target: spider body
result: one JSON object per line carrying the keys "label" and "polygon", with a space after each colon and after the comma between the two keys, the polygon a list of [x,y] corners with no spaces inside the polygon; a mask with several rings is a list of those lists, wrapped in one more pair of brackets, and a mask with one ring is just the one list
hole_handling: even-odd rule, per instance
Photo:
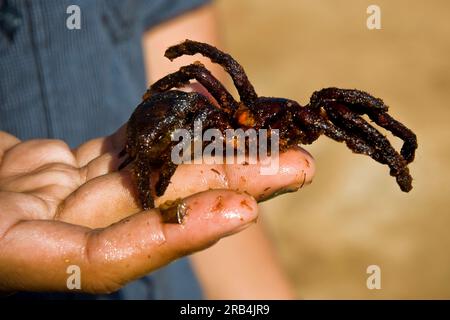
{"label": "spider body", "polygon": [[[144,209],[152,208],[156,197],[163,195],[177,167],[171,160],[171,150],[175,143],[171,139],[171,133],[176,129],[192,130],[194,121],[202,121],[203,129],[216,128],[222,131],[229,128],[279,129],[280,151],[301,144],[310,144],[323,134],[339,142],[344,142],[353,152],[368,155],[378,162],[389,166],[391,175],[395,177],[402,191],[409,192],[412,187],[412,180],[407,166],[414,158],[414,154],[417,147],[416,135],[409,129],[388,114],[388,108],[381,99],[376,98],[363,91],[347,89],[329,88],[314,92],[308,105],[304,106],[293,100],[258,96],[243,69],[231,56],[207,44],[188,40],[182,43],[171,47],[166,50],[165,56],[172,60],[182,55],[192,55],[199,53],[219,64],[229,73],[242,101],[237,101],[225,88],[203,65],[198,62],[182,67],[178,71],[164,77],[153,84],[145,94],[142,102],[133,113],[127,125],[127,143],[120,156],[127,156],[119,170],[132,162],[132,171],[136,182],[140,200]],[[374,123],[390,131],[404,141],[400,154],[395,150],[385,136],[362,118],[365,113]],[[191,80],[196,80],[203,85],[218,103],[213,105],[205,96],[194,92],[189,93],[170,89],[182,87]]]}

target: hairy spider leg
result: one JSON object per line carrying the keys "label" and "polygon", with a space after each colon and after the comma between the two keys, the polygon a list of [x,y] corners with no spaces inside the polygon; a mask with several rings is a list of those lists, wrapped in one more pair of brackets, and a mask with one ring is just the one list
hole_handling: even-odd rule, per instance
{"label": "hairy spider leg", "polygon": [[221,51],[211,45],[186,39],[185,41],[177,45],[172,46],[167,49],[164,56],[172,60],[183,55],[193,55],[198,53],[208,58],[213,62],[222,66],[232,79],[235,86],[243,103],[249,106],[255,102],[258,97],[253,86],[248,79],[246,74],[242,66],[228,54]]}
{"label": "hairy spider leg", "polygon": [[303,144],[309,144],[313,142],[323,133],[328,137],[338,142],[345,142],[348,147],[354,152],[360,154],[370,155],[375,152],[375,149],[365,141],[359,137],[350,134],[334,124],[328,119],[323,117],[318,109],[306,107],[301,109],[301,115],[300,119],[301,123],[301,129],[306,128],[309,132],[309,134],[312,138],[307,137],[308,141],[299,141]]}
{"label": "hairy spider leg", "polygon": [[403,192],[409,192],[412,188],[412,178],[409,173],[406,162],[400,154],[393,148],[388,140],[377,130],[356,113],[352,112],[349,108],[342,104],[334,101],[327,100],[323,100],[321,104],[326,111],[327,117],[336,125],[340,127],[350,135],[355,134],[361,137],[370,145],[374,148],[374,151],[368,154],[370,156],[375,160],[390,167],[390,174],[396,177],[397,182]]}
{"label": "hairy spider leg", "polygon": [[393,135],[398,137],[404,141],[400,153],[407,163],[413,162],[415,155],[415,151],[418,145],[416,135],[409,129],[401,123],[393,118],[387,113],[388,108],[381,99],[372,96],[366,92],[354,89],[341,89],[332,87],[320,90],[313,93],[310,104],[312,106],[318,106],[319,101],[330,100],[342,103],[355,112],[359,114],[367,114],[371,120],[375,122],[378,125],[390,131]]}

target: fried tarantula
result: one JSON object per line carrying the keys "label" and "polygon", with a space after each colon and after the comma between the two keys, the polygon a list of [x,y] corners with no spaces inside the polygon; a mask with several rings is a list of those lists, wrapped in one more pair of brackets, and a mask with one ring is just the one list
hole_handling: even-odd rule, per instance
{"label": "fried tarantula", "polygon": [[[412,188],[412,178],[406,165],[413,161],[417,146],[416,135],[409,129],[388,114],[388,108],[381,99],[376,98],[365,92],[352,89],[327,88],[314,92],[308,105],[302,106],[294,100],[258,96],[240,64],[229,55],[208,44],[187,40],[166,50],[165,56],[171,60],[184,55],[193,55],[198,53],[221,65],[231,77],[242,101],[236,101],[220,82],[199,62],[182,67],[178,71],[164,77],[156,82],[149,88],[128,122],[126,148],[120,153],[121,157],[127,155],[119,170],[132,163],[132,170],[143,209],[153,208],[155,198],[163,195],[177,167],[170,159],[171,149],[175,144],[171,139],[171,133],[176,129],[184,128],[191,131],[195,120],[201,120],[204,129],[216,128],[222,131],[229,128],[279,129],[280,152],[298,144],[310,144],[323,134],[330,138],[339,142],[345,142],[349,149],[356,153],[368,155],[376,161],[389,167],[391,176],[395,177],[402,191],[409,192]],[[404,142],[399,154],[385,136],[363,119],[361,115],[366,115],[376,124],[388,130]],[[190,80],[196,80],[207,90],[216,101],[217,106],[200,93],[171,90],[188,84]]]}

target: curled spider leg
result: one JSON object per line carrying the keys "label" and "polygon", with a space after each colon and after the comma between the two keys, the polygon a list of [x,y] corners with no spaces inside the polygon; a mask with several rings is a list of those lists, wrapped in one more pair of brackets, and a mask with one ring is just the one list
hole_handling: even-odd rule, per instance
{"label": "curled spider leg", "polygon": [[374,149],[367,154],[379,163],[386,164],[390,167],[390,174],[395,177],[402,191],[409,192],[412,188],[412,178],[407,167],[407,163],[403,157],[392,147],[390,143],[378,130],[373,127],[357,114],[353,112],[347,107],[342,104],[332,101],[323,101],[322,105],[325,109],[328,117],[333,123],[348,133],[355,134],[362,139]]}
{"label": "curled spider leg", "polygon": [[359,114],[367,114],[371,120],[375,122],[378,125],[390,131],[393,135],[398,137],[404,141],[400,153],[407,163],[409,163],[413,161],[418,144],[416,135],[404,125],[393,118],[387,113],[388,108],[381,99],[376,98],[363,91],[352,89],[326,88],[312,94],[310,105],[316,107],[320,107],[322,102],[326,100],[339,102],[345,105],[353,111]]}
{"label": "curled spider leg", "polygon": [[[314,141],[323,133],[328,137],[338,142],[345,142],[348,147],[355,153],[368,155],[372,155],[375,151],[375,149],[365,141],[359,137],[353,135],[347,132],[343,129],[337,126],[332,122],[328,119],[326,119],[321,115],[319,109],[315,112],[307,112],[306,115],[309,118],[303,118],[305,121],[301,124],[302,129],[306,127],[309,131],[307,136],[312,136],[314,140],[308,141],[308,143],[312,143]],[[311,123],[314,124],[311,129]]]}
{"label": "curled spider leg", "polygon": [[[369,156],[379,163],[390,166],[392,158],[388,158],[379,150],[378,150],[367,141],[358,136],[349,128],[342,124],[339,124],[342,128],[336,125],[328,119],[323,118],[317,112],[317,116],[314,120],[314,123],[316,123],[317,127],[321,129],[325,135],[334,140],[340,142],[345,142],[348,148],[354,152],[360,154],[364,154]],[[400,172],[397,172],[397,175],[393,174],[396,173],[391,169],[391,175],[395,176],[398,183],[402,191],[409,191],[412,187],[411,185],[412,179],[406,166],[406,164],[401,158],[396,160],[404,163],[404,167],[401,167]],[[400,157],[398,153],[396,157]]]}
{"label": "curled spider leg", "polygon": [[216,100],[221,107],[229,113],[233,112],[238,108],[238,104],[230,93],[226,89],[201,63],[197,62],[197,63],[182,67],[178,71],[164,77],[153,84],[144,96],[144,100],[152,94],[156,92],[163,92],[175,87],[181,87],[189,83],[190,80],[194,79],[204,86],[207,90]]}
{"label": "curled spider leg", "polygon": [[393,118],[386,112],[379,113],[375,112],[367,112],[370,119],[380,126],[388,130],[398,137],[402,139],[404,143],[401,149],[400,153],[403,157],[407,163],[411,163],[415,157],[415,151],[418,146],[416,134],[415,134],[409,129],[401,123]]}
{"label": "curled spider leg", "polygon": [[183,55],[193,55],[199,53],[204,56],[209,58],[213,62],[221,65],[231,77],[243,103],[248,106],[254,103],[258,97],[253,86],[248,79],[246,74],[242,66],[228,54],[221,51],[210,45],[190,40],[184,40],[186,41],[168,48],[165,53],[166,57],[172,60]]}

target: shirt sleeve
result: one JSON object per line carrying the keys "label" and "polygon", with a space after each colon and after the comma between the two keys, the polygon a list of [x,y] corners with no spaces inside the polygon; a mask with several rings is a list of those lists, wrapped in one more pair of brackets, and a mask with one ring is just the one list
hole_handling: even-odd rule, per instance
{"label": "shirt sleeve", "polygon": [[147,30],[161,23],[176,17],[182,14],[200,7],[205,5],[211,2],[211,0],[157,0],[155,1],[149,1],[149,5],[146,9],[146,12],[144,18],[144,28]]}

